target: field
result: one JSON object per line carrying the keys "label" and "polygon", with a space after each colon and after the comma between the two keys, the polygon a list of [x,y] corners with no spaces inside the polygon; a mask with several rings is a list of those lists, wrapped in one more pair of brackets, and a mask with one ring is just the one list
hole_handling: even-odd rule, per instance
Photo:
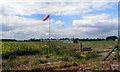
{"label": "field", "polygon": [[82,41],[83,47],[91,47],[92,49],[92,51],[88,52],[84,51],[80,51],[79,47],[79,43],[71,43],[55,42],[51,42],[52,45],[48,45],[47,42],[1,42],[2,47],[0,49],[2,49],[0,53],[2,56],[2,70],[38,70],[44,71],[53,70],[78,70],[76,71],[83,70],[100,70],[104,71],[109,70],[116,70],[116,68],[112,67],[111,64],[116,63],[117,63],[117,58],[115,53],[116,51],[113,52],[109,58],[105,61],[103,61],[104,57],[117,45],[117,42],[115,41]]}

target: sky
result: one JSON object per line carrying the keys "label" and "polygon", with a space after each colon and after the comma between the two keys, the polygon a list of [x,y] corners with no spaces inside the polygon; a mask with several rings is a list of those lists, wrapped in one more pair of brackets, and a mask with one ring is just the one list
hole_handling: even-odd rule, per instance
{"label": "sky", "polygon": [[[118,32],[118,0],[103,0],[99,1],[93,0],[70,0],[69,2],[64,0],[59,1],[53,0],[54,1],[46,0],[33,0],[35,1],[29,0],[25,0],[27,1],[21,0],[10,0],[12,1],[6,0],[0,0],[0,25],[1,29],[0,34],[1,34],[1,38],[8,39],[8,38],[21,40],[21,39],[40,38],[48,38],[49,32],[49,19],[50,21],[50,37],[53,38],[61,38],[65,37],[72,38],[72,37],[79,38],[103,38],[114,35],[115,36],[117,36]],[[46,14],[50,14],[50,18],[45,21],[42,21],[46,15]]]}

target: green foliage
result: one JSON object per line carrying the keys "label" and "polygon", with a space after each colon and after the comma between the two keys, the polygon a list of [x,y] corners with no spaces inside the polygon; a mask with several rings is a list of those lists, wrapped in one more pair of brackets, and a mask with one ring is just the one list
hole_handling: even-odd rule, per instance
{"label": "green foliage", "polygon": [[3,43],[2,44],[2,58],[4,59],[8,59],[10,55],[33,55],[38,53],[41,54],[48,54],[48,49],[50,48],[46,45],[39,46],[39,45],[34,44],[30,42],[5,42]]}
{"label": "green foliage", "polygon": [[78,63],[86,64],[88,63],[84,60],[83,60]]}
{"label": "green foliage", "polygon": [[50,56],[48,55],[44,56],[47,58],[50,58]]}
{"label": "green foliage", "polygon": [[75,62],[73,62],[73,66],[80,66]]}
{"label": "green foliage", "polygon": [[65,56],[61,59],[64,61],[69,61],[69,57],[67,56]]}
{"label": "green foliage", "polygon": [[43,45],[40,49],[41,54],[49,54],[49,48],[50,50],[49,46],[45,45]]}
{"label": "green foliage", "polygon": [[64,59],[55,57],[52,61],[60,61]]}
{"label": "green foliage", "polygon": [[42,56],[38,53],[36,53],[35,57],[40,57]]}
{"label": "green foliage", "polygon": [[28,64],[29,62],[29,60],[27,59],[25,60],[23,60],[23,64]]}
{"label": "green foliage", "polygon": [[69,55],[78,59],[83,59],[84,57],[80,55],[80,53],[73,52]]}
{"label": "green foliage", "polygon": [[75,68],[75,66],[71,66],[70,68]]}
{"label": "green foliage", "polygon": [[10,55],[9,58],[9,60],[15,59],[16,57],[16,55]]}
{"label": "green foliage", "polygon": [[117,40],[117,36],[110,36],[105,39],[107,40],[111,40],[115,41],[116,38]]}
{"label": "green foliage", "polygon": [[90,64],[87,64],[86,67],[90,67]]}
{"label": "green foliage", "polygon": [[13,67],[21,65],[25,65],[29,63],[30,60],[28,59],[24,59],[26,60],[19,60],[17,61],[9,60],[6,62],[2,62],[2,66],[5,67],[5,66],[9,67]]}
{"label": "green foliage", "polygon": [[49,62],[45,60],[38,60],[40,61],[38,62],[43,64]]}
{"label": "green foliage", "polygon": [[32,65],[36,65],[40,63],[38,62],[40,61],[36,60],[32,63]]}
{"label": "green foliage", "polygon": [[39,60],[41,59],[37,60],[34,60],[32,64],[33,65],[44,64],[48,62],[49,61],[43,60]]}
{"label": "green foliage", "polygon": [[96,58],[100,56],[102,55],[100,55],[96,52],[89,52],[91,53],[86,53],[86,55],[85,59],[88,60],[92,58]]}
{"label": "green foliage", "polygon": [[101,68],[95,65],[93,67],[94,69],[98,69]]}
{"label": "green foliage", "polygon": [[118,55],[116,54],[113,58],[113,60],[120,60],[120,55]]}

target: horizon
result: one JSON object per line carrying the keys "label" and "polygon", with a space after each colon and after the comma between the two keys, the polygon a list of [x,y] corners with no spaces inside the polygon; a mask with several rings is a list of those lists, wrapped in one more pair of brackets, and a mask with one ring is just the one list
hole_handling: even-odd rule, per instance
{"label": "horizon", "polygon": [[[49,38],[36,38],[25,39],[21,39],[9,38],[4,38],[0,39],[0,40],[4,39],[8,40],[6,39],[15,40],[24,40],[37,39],[49,39]],[[109,36],[103,38],[87,38],[89,39],[106,39],[107,37],[111,37]],[[50,41],[52,39],[65,39],[66,37],[62,38],[51,38],[50,37]],[[72,37],[67,39],[78,39],[76,38],[78,37],[74,38]],[[88,39],[86,38],[78,38],[79,39]],[[116,37],[118,37],[117,35]]]}

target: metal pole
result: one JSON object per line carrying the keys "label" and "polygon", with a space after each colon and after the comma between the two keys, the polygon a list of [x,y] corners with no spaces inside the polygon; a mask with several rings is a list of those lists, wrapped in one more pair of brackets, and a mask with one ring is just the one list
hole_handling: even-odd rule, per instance
{"label": "metal pole", "polygon": [[49,43],[50,41],[50,18],[49,20]]}
{"label": "metal pole", "polygon": [[[117,46],[118,44],[116,54],[117,54],[118,66],[119,64],[119,59],[120,61],[119,56],[119,38],[120,34],[119,31],[120,33],[119,29],[120,31],[119,24],[119,18],[118,21],[118,36],[117,40],[118,38],[117,42]],[[119,12],[118,15],[119,17]],[[118,5],[118,7],[119,7],[119,6]],[[119,11],[119,8],[118,9]]]}
{"label": "metal pole", "polygon": [[118,48],[118,45],[114,47],[110,53],[109,51],[109,53],[104,59],[104,61],[108,58],[115,49]]}

